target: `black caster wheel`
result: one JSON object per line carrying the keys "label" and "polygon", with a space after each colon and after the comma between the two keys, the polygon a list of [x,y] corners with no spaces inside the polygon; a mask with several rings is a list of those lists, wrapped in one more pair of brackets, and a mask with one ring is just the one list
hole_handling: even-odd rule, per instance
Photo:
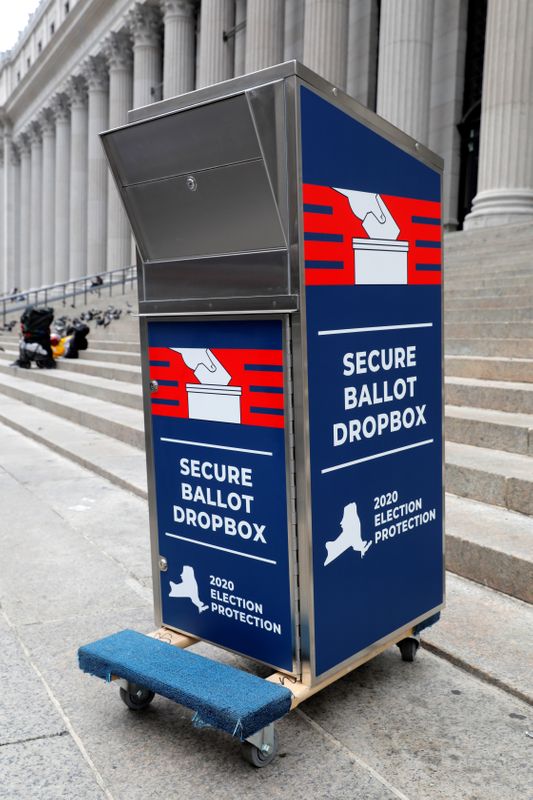
{"label": "black caster wheel", "polygon": [[251,743],[246,741],[242,742],[241,747],[241,754],[244,760],[246,761],[256,768],[261,768],[266,766],[271,763],[278,753],[278,740],[277,735],[275,732],[273,746],[267,751],[262,750]]}
{"label": "black caster wheel", "polygon": [[413,662],[415,659],[417,651],[419,647],[419,643],[417,639],[413,638],[407,638],[396,643],[400,650],[402,660],[406,662]]}
{"label": "black caster wheel", "polygon": [[135,684],[128,684],[128,689],[120,688],[120,696],[123,702],[132,710],[142,710],[149,706],[155,695],[151,690],[138,686]]}

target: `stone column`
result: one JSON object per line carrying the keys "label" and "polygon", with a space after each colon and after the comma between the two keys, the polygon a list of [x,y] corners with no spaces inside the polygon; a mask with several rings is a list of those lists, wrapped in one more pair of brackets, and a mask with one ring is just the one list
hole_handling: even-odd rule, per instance
{"label": "stone column", "polygon": [[244,74],[245,70],[246,31],[246,17],[247,13],[246,4],[247,0],[235,0],[235,25],[234,48],[234,77]]}
{"label": "stone column", "polygon": [[344,89],[346,84],[348,24],[348,0],[306,0],[305,7],[304,37],[303,60],[306,65],[340,88]]}
{"label": "stone column", "polygon": [[10,124],[5,120],[3,127],[0,143],[0,148],[3,165],[0,171],[1,176],[0,189],[0,263],[2,267],[2,284],[0,288],[1,293],[8,293],[16,286],[20,286],[19,273],[19,263],[17,255],[16,240],[15,214],[20,208],[18,193],[19,162],[18,151],[12,141]]}
{"label": "stone column", "polygon": [[47,108],[40,113],[39,120],[42,132],[43,151],[42,172],[41,210],[42,220],[42,253],[41,262],[42,268],[41,281],[44,286],[54,282],[55,270],[54,260],[55,256],[55,182],[56,176],[55,171],[56,143],[54,114],[51,109]]}
{"label": "stone column", "polygon": [[163,77],[163,99],[194,90],[195,66],[195,26],[194,3],[189,0],[163,0],[164,24],[164,54]]}
{"label": "stone column", "polygon": [[458,126],[462,116],[467,27],[468,5],[461,0],[447,0],[447,3],[436,3],[435,10],[432,67],[433,78],[431,87],[429,147],[444,159],[442,217],[444,229],[448,231],[458,229],[458,200],[460,169],[461,141]]}
{"label": "stone column", "polygon": [[[105,50],[109,67],[109,127],[111,128],[127,123],[127,111],[132,107],[132,54],[131,39],[127,31],[112,32],[106,41]],[[130,227],[112,176],[108,169],[108,203],[107,226],[107,269],[110,270],[126,266],[131,263],[131,238]]]}
{"label": "stone column", "polygon": [[465,219],[464,228],[471,228],[533,221],[533,5],[527,0],[509,0],[505,2],[489,0],[485,43],[479,166],[477,193],[474,199],[472,212]]}
{"label": "stone column", "polygon": [[87,274],[87,195],[88,173],[88,130],[87,85],[82,75],[73,75],[68,82],[68,92],[71,104],[71,139],[70,162],[70,211],[69,224],[70,232],[69,255],[69,279],[80,277]]}
{"label": "stone column", "polygon": [[70,216],[70,157],[71,141],[70,108],[68,96],[63,92],[55,95],[52,100],[52,107],[56,121],[55,191],[55,251],[54,282],[60,282],[68,280],[69,276]]}
{"label": "stone column", "polygon": [[87,211],[87,273],[92,275],[106,270],[107,233],[107,185],[108,181],[107,164],[99,136],[99,133],[108,128],[109,108],[107,62],[102,55],[90,56],[84,66],[84,73],[88,87],[88,188]]}
{"label": "stone column", "polygon": [[377,99],[377,113],[423,144],[427,145],[429,136],[429,112],[431,77],[434,0],[382,0],[381,8]]}
{"label": "stone column", "polygon": [[377,57],[379,33],[379,15],[378,0],[349,0],[349,20],[346,92],[369,109],[375,110],[377,78]]}
{"label": "stone column", "polygon": [[128,22],[133,38],[133,107],[135,108],[147,105],[160,99],[161,81],[161,60],[160,33],[161,19],[159,9],[154,6],[137,3],[128,15]]}
{"label": "stone column", "polygon": [[285,5],[284,36],[284,48],[283,61],[295,59],[303,63],[303,49],[305,6],[305,0],[286,0]]}
{"label": "stone column", "polygon": [[[4,209],[5,200],[4,189],[5,182],[4,171],[4,156],[3,129],[0,127],[0,215],[0,243],[4,242],[5,238],[4,229],[5,216]],[[6,294],[8,291],[7,270],[5,260],[4,248],[0,246],[0,295]]]}
{"label": "stone column", "polygon": [[281,62],[283,56],[284,5],[282,0],[247,0],[246,45],[245,72],[252,72]]}
{"label": "stone column", "polygon": [[31,144],[28,132],[20,134],[17,145],[20,153],[20,212],[19,235],[20,273],[20,288],[24,290],[31,288],[31,252],[30,248],[31,228]]}
{"label": "stone column", "polygon": [[201,6],[200,29],[199,60],[197,82],[197,89],[226,80],[232,77],[233,54],[233,38],[224,38],[224,32],[231,30],[234,24],[234,17],[232,0],[203,0]]}
{"label": "stone column", "polygon": [[42,246],[42,229],[41,225],[42,197],[42,140],[40,126],[36,121],[30,124],[31,160],[30,235],[30,286],[37,288],[42,285],[41,268]]}
{"label": "stone column", "polygon": [[5,190],[4,195],[5,199],[4,208],[4,227],[5,235],[2,247],[4,251],[8,285],[8,291],[11,291],[14,287],[21,288],[20,257],[20,156],[18,148],[11,140],[11,133],[9,129],[4,128],[4,184]]}

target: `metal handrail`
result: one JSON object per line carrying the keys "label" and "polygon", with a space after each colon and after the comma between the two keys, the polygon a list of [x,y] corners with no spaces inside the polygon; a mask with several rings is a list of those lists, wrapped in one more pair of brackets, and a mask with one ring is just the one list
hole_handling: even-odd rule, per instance
{"label": "metal handrail", "polygon": [[125,294],[128,284],[132,289],[136,280],[136,266],[132,265],[113,270],[83,277],[11,294],[0,297],[0,302],[2,323],[5,327],[7,317],[31,304],[37,305],[41,303],[45,305],[59,302],[65,307],[67,299],[72,299],[71,307],[76,307],[76,298],[83,296],[83,305],[87,305],[88,297],[95,295],[99,297],[108,292],[108,296],[112,296],[114,287],[122,287],[121,294]]}

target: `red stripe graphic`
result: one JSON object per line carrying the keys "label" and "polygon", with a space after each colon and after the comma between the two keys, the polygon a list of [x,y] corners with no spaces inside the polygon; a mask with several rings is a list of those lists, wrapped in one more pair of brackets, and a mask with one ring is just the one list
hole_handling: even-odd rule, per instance
{"label": "red stripe graphic", "polygon": [[[240,404],[242,424],[279,428],[284,427],[284,418],[283,371],[279,368],[283,366],[282,350],[235,349],[211,348],[211,351],[232,377],[229,386],[238,386],[242,388]],[[169,348],[149,347],[149,362],[163,362],[158,365],[150,364],[150,379],[160,381],[170,381],[178,384],[169,386],[160,384],[157,393],[152,396],[152,415],[189,418],[188,398],[185,384],[200,384],[193,370],[187,367],[181,355]],[[160,399],[172,403],[159,403]]]}
{"label": "red stripe graphic", "polygon": [[[369,238],[360,220],[353,214],[347,197],[329,187],[307,184],[303,184],[303,205],[323,206],[332,213],[318,213],[314,210],[304,212],[304,234],[334,234],[342,237],[342,241],[304,241],[306,285],[353,285],[355,281],[355,266],[352,238]],[[409,242],[407,261],[407,284],[441,284],[441,249],[422,244],[440,243],[441,233],[441,224],[432,224],[431,220],[440,221],[441,206],[438,202],[384,195],[380,195],[400,230],[397,239]],[[425,269],[417,269],[417,264],[425,265]],[[435,270],[427,269],[428,265],[435,265]]]}

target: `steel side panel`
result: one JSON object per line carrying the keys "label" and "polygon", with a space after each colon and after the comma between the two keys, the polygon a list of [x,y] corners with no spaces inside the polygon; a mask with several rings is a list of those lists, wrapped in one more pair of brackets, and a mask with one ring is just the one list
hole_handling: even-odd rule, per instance
{"label": "steel side panel", "polygon": [[[435,613],[443,606],[442,310],[441,273],[433,248],[424,241],[439,242],[442,229],[439,210],[442,173],[433,160],[406,152],[404,135],[378,123],[370,126],[350,104],[298,81],[300,143],[300,203],[301,275],[300,306],[303,332],[300,364],[308,383],[302,389],[303,411],[299,439],[306,485],[298,488],[300,565],[301,620],[308,620],[307,645],[302,635],[303,681],[312,685],[341,669]],[[352,238],[369,236],[348,201],[338,188],[384,198],[387,211],[399,223],[400,235],[379,237],[410,241],[408,284],[394,285],[379,279],[372,285],[357,285],[356,268],[349,255]],[[385,371],[368,369],[368,352],[391,348],[403,353],[409,364]],[[309,542],[312,550],[312,567],[306,565]],[[413,526],[393,529],[397,521]],[[377,435],[378,414],[383,427]]]}

